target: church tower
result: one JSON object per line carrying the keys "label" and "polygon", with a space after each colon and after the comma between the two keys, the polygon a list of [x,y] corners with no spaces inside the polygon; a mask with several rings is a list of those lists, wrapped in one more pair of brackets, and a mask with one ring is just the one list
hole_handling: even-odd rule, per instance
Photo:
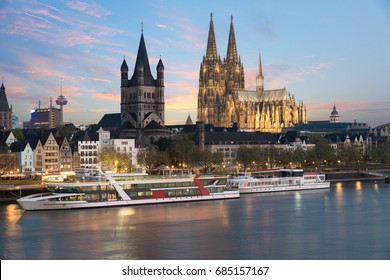
{"label": "church tower", "polygon": [[0,127],[4,127],[4,129],[9,130],[7,129],[12,129],[12,105],[11,107],[9,106],[6,94],[5,89],[3,82],[0,88]]}
{"label": "church tower", "polygon": [[219,117],[223,110],[221,106],[223,103],[225,88],[225,83],[224,68],[221,59],[218,55],[214,30],[213,19],[212,13],[210,16],[210,22],[206,54],[203,58],[200,67],[198,101],[198,120],[202,121],[206,124],[211,123],[217,125],[221,125]]}
{"label": "church tower", "polygon": [[168,130],[164,127],[165,123],[164,78],[165,67],[160,57],[156,67],[157,79],[154,78],[151,72],[144,36],[142,31],[133,73],[130,79],[128,73],[129,69],[126,60],[124,59],[120,68],[121,74],[121,137],[128,138],[136,138],[136,145],[145,145],[150,144],[161,137],[166,137]]}
{"label": "church tower", "polygon": [[125,59],[123,61],[120,69],[121,73],[121,123],[123,124],[129,121],[134,128],[138,129],[142,129],[148,125],[153,120],[160,125],[164,127],[164,112],[165,108],[164,97],[164,66],[160,57],[160,59],[156,68],[157,70],[157,80],[152,75],[148,57],[143,32],[141,36],[135,65],[132,77],[128,80],[128,66]]}
{"label": "church tower", "polygon": [[233,16],[231,16],[231,20],[226,58],[225,62],[226,80],[226,88],[228,93],[232,93],[236,90],[242,90],[245,88],[245,84],[243,64],[242,65],[241,60],[238,55],[235,36],[233,21]]}

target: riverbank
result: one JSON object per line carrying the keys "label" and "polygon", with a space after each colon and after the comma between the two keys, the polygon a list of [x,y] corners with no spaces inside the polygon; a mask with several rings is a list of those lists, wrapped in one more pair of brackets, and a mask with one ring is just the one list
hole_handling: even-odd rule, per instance
{"label": "riverbank", "polygon": [[344,181],[369,180],[386,180],[386,178],[389,178],[390,174],[390,169],[384,168],[386,169],[369,169],[365,168],[367,169],[363,169],[335,170],[326,170],[322,172],[325,174],[327,180],[331,182]]}
{"label": "riverbank", "polygon": [[6,185],[2,184],[1,186],[0,184],[0,202],[10,202],[15,201],[19,198],[23,196],[25,196],[37,193],[43,192],[44,190],[41,184],[21,185]]}
{"label": "riverbank", "polygon": [[[322,171],[325,175],[327,180],[331,182],[361,181],[366,180],[386,181],[390,183],[390,168],[377,168],[349,169],[333,169],[329,168]],[[0,184],[0,202],[10,202],[15,201],[20,197],[43,192],[44,190],[40,182],[35,184],[18,185],[6,184]]]}

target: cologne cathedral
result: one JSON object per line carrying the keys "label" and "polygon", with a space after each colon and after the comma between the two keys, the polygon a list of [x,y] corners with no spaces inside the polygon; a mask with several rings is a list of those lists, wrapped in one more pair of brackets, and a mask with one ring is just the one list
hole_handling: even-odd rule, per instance
{"label": "cologne cathedral", "polygon": [[206,54],[201,62],[199,78],[198,109],[198,121],[202,121],[206,124],[214,124],[215,126],[230,127],[236,122],[240,128],[253,131],[272,132],[280,132],[282,128],[292,126],[298,123],[307,123],[306,107],[301,100],[297,105],[294,97],[285,88],[281,89],[264,90],[264,79],[262,71],[261,59],[259,54],[258,71],[256,79],[256,90],[245,90],[245,82],[244,69],[241,59],[238,55],[233,24],[233,16],[231,20],[226,58],[222,60],[217,52],[216,41],[214,31],[213,19],[211,14]]}

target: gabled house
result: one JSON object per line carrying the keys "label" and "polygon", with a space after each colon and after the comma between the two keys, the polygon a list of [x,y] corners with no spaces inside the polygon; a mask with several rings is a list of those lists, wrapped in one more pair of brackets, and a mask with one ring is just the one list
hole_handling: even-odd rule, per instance
{"label": "gabled house", "polygon": [[41,141],[43,149],[43,156],[42,160],[43,164],[43,170],[41,170],[47,173],[51,173],[58,172],[60,171],[59,156],[59,146],[52,132],[50,131],[45,131],[41,137]]}
{"label": "gabled house", "polygon": [[60,171],[72,171],[72,151],[69,142],[66,137],[61,137],[57,139],[57,141],[59,145],[59,157]]}
{"label": "gabled house", "polygon": [[17,168],[17,173],[30,173],[34,171],[35,171],[34,166],[34,153],[32,148],[29,143],[30,142],[24,141],[19,141],[12,143],[10,147],[11,151],[11,152],[15,153],[17,162],[16,166]]}

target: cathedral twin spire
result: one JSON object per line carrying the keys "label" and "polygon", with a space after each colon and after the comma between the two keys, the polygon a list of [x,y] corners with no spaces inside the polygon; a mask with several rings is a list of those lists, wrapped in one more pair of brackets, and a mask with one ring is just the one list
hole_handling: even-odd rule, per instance
{"label": "cathedral twin spire", "polygon": [[228,46],[227,50],[226,61],[229,63],[234,63],[238,62],[238,56],[236,42],[234,30],[233,20],[233,16],[231,16],[231,21],[229,35]]}
{"label": "cathedral twin spire", "polygon": [[[220,84],[219,86],[226,87],[227,91],[230,92],[234,90],[240,90],[245,88],[244,81],[244,70],[237,49],[233,20],[233,16],[231,16],[231,20],[226,58],[224,59],[223,63],[218,55],[217,51],[212,12],[210,18],[210,23],[206,53],[201,68],[204,71],[208,71],[209,75],[206,75],[208,80],[214,76],[214,82],[219,83],[219,80],[225,80],[224,85]],[[200,84],[208,84],[207,80],[202,80]],[[213,72],[221,73],[222,74],[217,76],[213,74]]]}
{"label": "cathedral twin spire", "polygon": [[[210,17],[210,22],[208,38],[206,54],[206,59],[210,60],[214,60],[218,59],[218,58],[215,35],[214,28],[213,19],[213,15],[211,12]],[[231,16],[231,21],[229,35],[228,46],[227,50],[226,61],[232,63],[238,62],[238,55],[235,36],[234,29],[233,20],[233,16]]]}
{"label": "cathedral twin spire", "polygon": [[226,56],[222,61],[217,51],[213,20],[213,16],[211,13],[206,53],[201,63],[200,67],[198,101],[198,120],[218,126],[228,127],[236,123],[242,128],[258,131],[280,132],[283,127],[288,127],[297,123],[307,123],[306,110],[300,102],[297,107],[294,97],[287,93],[286,89],[264,90],[264,79],[260,51],[258,58],[258,69],[256,79],[256,90],[245,90],[244,68],[238,53],[234,29],[233,16],[231,19]]}
{"label": "cathedral twin spire", "polygon": [[210,22],[208,40],[206,54],[206,58],[209,60],[216,60],[218,57],[217,52],[216,41],[215,37],[213,21],[213,16],[211,12],[210,18]]}

